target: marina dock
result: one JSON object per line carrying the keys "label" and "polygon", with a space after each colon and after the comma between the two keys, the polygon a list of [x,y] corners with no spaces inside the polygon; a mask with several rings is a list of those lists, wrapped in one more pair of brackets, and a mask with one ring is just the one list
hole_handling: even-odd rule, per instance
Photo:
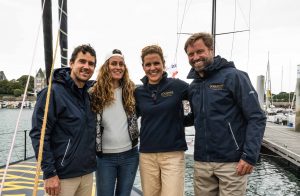
{"label": "marina dock", "polygon": [[263,147],[264,147],[276,154],[280,156],[297,167],[299,172],[300,164],[300,132],[296,132],[294,131],[294,127],[290,127],[284,126],[268,123],[265,132],[263,140]]}

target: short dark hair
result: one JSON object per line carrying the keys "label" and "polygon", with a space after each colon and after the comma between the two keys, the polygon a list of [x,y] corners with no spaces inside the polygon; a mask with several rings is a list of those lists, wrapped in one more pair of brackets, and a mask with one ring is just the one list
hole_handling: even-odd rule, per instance
{"label": "short dark hair", "polygon": [[201,32],[200,33],[196,33],[191,35],[186,42],[184,48],[184,49],[187,54],[187,47],[195,43],[197,40],[202,39],[206,47],[208,47],[208,48],[213,50],[214,49],[213,46],[213,39],[211,35],[212,34]]}
{"label": "short dark hair", "polygon": [[82,44],[84,45],[77,46],[74,50],[71,56],[70,62],[74,63],[76,59],[79,52],[83,52],[81,53],[86,54],[87,52],[91,54],[91,56],[95,57],[95,66],[97,61],[96,54],[96,53],[93,47],[91,46],[89,45],[91,44]]}

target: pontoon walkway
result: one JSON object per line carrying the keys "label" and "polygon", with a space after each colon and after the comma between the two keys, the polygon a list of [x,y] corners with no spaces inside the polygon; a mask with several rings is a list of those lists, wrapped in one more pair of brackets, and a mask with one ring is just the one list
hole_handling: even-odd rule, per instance
{"label": "pontoon walkway", "polygon": [[262,145],[266,148],[279,155],[299,168],[300,168],[300,132],[295,132],[293,127],[282,126],[274,124],[268,123],[265,132]]}

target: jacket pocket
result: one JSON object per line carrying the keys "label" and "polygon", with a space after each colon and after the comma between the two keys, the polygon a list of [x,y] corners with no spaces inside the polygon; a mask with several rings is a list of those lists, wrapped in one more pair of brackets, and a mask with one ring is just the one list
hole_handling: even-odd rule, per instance
{"label": "jacket pocket", "polygon": [[238,144],[235,136],[233,132],[232,127],[230,122],[227,122],[229,127],[229,128],[232,138],[233,139],[236,146],[236,147],[237,152],[240,148]]}
{"label": "jacket pocket", "polygon": [[64,166],[64,161],[66,157],[67,153],[69,149],[70,143],[70,139],[69,139],[65,150],[64,155],[60,164],[62,166]]}

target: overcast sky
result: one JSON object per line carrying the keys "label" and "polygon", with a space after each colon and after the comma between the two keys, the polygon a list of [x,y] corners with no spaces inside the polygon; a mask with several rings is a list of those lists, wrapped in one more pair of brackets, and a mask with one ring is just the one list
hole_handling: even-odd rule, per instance
{"label": "overcast sky", "polygon": [[[158,44],[163,48],[167,66],[177,62],[178,70],[178,77],[184,81],[190,68],[183,46],[188,36],[183,34],[177,39],[177,32],[192,33],[204,31],[211,32],[211,0],[102,0],[68,0],[69,55],[78,44],[89,43],[96,49],[98,60],[97,70],[103,62],[104,57],[108,51],[116,47],[123,51],[126,63],[129,68],[130,75],[135,83],[140,83],[140,79],[144,74],[141,66],[140,53],[143,47],[150,44]],[[250,29],[250,33],[248,32],[218,36],[216,40],[216,54],[235,62],[237,68],[248,72],[255,88],[257,75],[265,75],[268,58],[268,51],[270,54],[271,78],[273,94],[282,91],[294,91],[296,83],[296,68],[300,61],[300,0],[218,0],[217,5],[217,34],[237,30],[245,30]],[[44,68],[44,59],[42,33],[42,28],[38,29],[41,19],[41,0],[0,0],[0,22],[1,26],[0,37],[0,70],[4,72],[9,81],[29,73],[31,64],[33,64],[32,76],[40,67]],[[53,3],[53,15],[54,45],[57,34],[58,16],[57,1]],[[38,40],[37,52],[34,53],[35,40]],[[56,59],[56,68],[61,64]],[[187,2],[185,15],[184,9]],[[96,78],[96,72],[92,78]]]}

